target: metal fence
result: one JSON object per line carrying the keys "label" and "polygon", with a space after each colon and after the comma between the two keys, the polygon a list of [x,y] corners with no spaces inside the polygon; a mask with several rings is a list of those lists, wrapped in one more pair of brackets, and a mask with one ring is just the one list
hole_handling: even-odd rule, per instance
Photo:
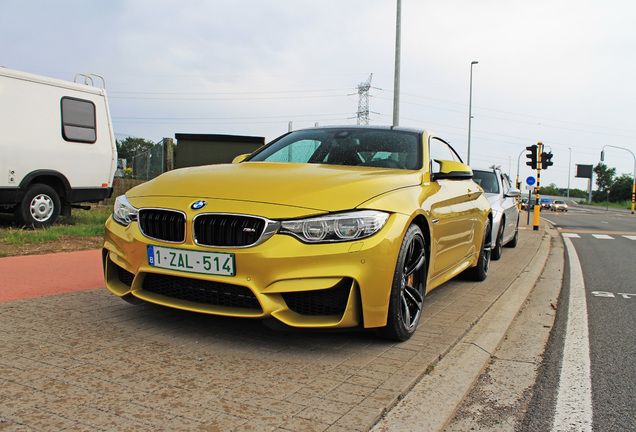
{"label": "metal fence", "polygon": [[[121,170],[119,170],[117,176],[142,180],[150,180],[165,172],[174,168],[173,164],[174,156],[173,154],[174,150],[173,140],[169,138],[163,138],[157,142],[148,151],[132,156],[132,162],[126,167],[124,163]],[[137,138],[128,134],[115,133],[115,136],[118,141],[124,141],[128,138]],[[146,140],[145,141],[152,143],[152,141]]]}
{"label": "metal fence", "polygon": [[155,144],[152,148],[144,153],[134,156],[133,157],[133,177],[136,179],[145,180],[149,180],[156,177],[166,171],[164,152],[164,141],[161,141]]}

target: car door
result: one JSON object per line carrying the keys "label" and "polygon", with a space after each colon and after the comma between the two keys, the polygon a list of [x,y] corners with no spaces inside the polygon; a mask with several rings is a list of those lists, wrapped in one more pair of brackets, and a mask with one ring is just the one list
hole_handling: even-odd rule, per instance
{"label": "car door", "polygon": [[[474,236],[482,234],[478,228],[480,219],[477,207],[472,201],[477,199],[484,192],[471,180],[454,180],[435,180],[439,189],[435,195],[434,203],[431,208],[431,215],[432,219],[431,248],[434,255],[431,265],[432,271],[430,276],[435,277],[447,271],[462,261],[465,257],[474,252]],[[457,154],[446,142],[438,138],[430,138],[429,143],[430,166],[432,174],[439,172],[439,164],[434,160],[448,160],[461,162],[461,158]]]}
{"label": "car door", "polygon": [[517,228],[516,227],[518,220],[518,208],[516,202],[516,198],[512,197],[507,197],[506,194],[511,190],[512,186],[508,178],[500,172],[498,172],[502,186],[503,196],[503,203],[505,219],[504,236],[504,242],[506,242],[513,237]]}

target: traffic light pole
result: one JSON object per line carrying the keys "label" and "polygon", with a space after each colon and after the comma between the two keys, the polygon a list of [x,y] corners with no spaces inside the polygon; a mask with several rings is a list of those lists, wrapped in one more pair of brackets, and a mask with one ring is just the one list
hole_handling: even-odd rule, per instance
{"label": "traffic light pole", "polygon": [[537,145],[538,145],[537,158],[537,162],[536,166],[537,170],[537,184],[535,190],[535,200],[533,223],[533,230],[539,230],[540,216],[540,211],[541,207],[540,202],[540,180],[541,164],[541,160],[543,152],[543,145],[540,141]]}

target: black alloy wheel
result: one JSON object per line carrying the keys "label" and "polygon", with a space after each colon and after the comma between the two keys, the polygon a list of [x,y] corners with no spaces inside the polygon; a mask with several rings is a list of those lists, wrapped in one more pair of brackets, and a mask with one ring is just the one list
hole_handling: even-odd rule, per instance
{"label": "black alloy wheel", "polygon": [[505,246],[509,248],[514,248],[516,247],[518,243],[519,233],[519,220],[518,218],[515,230],[515,234],[514,236]]}
{"label": "black alloy wheel", "polygon": [[502,257],[503,246],[504,224],[505,222],[502,218],[500,225],[494,247],[492,250],[491,260],[498,260]]}
{"label": "black alloy wheel", "polygon": [[491,232],[492,228],[490,219],[487,219],[485,223],[481,249],[476,266],[468,270],[468,272],[471,278],[476,281],[482,281],[486,279],[488,275],[491,257]]}
{"label": "black alloy wheel", "polygon": [[415,331],[420,320],[425,291],[427,272],[427,264],[426,243],[421,230],[417,225],[411,225],[407,231],[401,246],[395,271],[391,290],[387,324],[381,331],[381,335],[389,340],[404,341],[410,338]]}

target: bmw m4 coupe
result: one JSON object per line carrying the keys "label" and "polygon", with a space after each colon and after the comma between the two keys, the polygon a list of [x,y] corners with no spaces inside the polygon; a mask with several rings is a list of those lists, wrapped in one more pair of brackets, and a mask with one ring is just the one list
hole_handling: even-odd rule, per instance
{"label": "bmw m4 coupe", "polygon": [[107,222],[102,256],[107,289],[126,300],[151,302],[169,307],[208,314],[277,320],[286,326],[301,328],[376,328],[383,337],[400,341],[410,338],[418,326],[426,293],[464,271],[478,281],[486,278],[490,264],[492,213],[483,191],[471,178],[473,173],[447,142],[429,131],[395,127],[346,127],[313,128],[289,132],[249,155],[238,156],[233,163],[172,170],[117,197],[113,214]]}

